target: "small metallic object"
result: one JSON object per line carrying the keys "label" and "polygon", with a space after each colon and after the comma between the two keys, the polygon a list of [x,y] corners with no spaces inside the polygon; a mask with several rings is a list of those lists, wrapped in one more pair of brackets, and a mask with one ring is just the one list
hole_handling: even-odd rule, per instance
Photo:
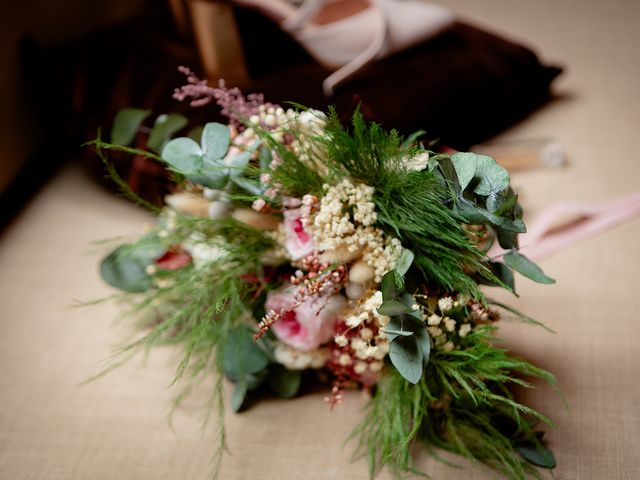
{"label": "small metallic object", "polygon": [[474,146],[471,150],[477,153],[487,155],[492,157],[500,164],[511,171],[528,169],[540,167],[560,167],[566,165],[566,157],[564,149],[562,145],[557,139],[550,137],[545,138],[514,140],[495,142]]}

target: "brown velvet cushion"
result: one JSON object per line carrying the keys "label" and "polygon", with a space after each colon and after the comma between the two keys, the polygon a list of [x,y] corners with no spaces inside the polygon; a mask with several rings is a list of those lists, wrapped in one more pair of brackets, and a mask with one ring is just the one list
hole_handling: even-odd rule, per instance
{"label": "brown velvet cushion", "polygon": [[[406,134],[419,129],[427,130],[427,139],[439,139],[444,144],[461,149],[486,139],[519,120],[550,98],[549,86],[561,69],[542,65],[531,50],[469,25],[459,22],[432,40],[369,66],[356,77],[338,88],[333,98],[327,99],[322,95],[321,82],[329,73],[313,61],[304,50],[273,23],[255,11],[236,8],[236,15],[253,83],[245,90],[263,92],[268,100],[275,103],[295,102],[322,110],[334,103],[345,119],[359,105],[367,118]],[[26,79],[33,81],[32,97],[42,113],[47,135],[40,156],[36,156],[14,190],[24,197],[37,173],[50,171],[42,166],[55,164],[53,155],[79,151],[80,143],[94,138],[99,126],[108,133],[116,111],[126,106],[150,108],[157,114],[179,111],[188,115],[194,125],[221,119],[215,107],[193,109],[172,99],[172,89],[185,80],[176,70],[177,65],[187,65],[199,71],[195,47],[177,39],[160,8],[151,16],[98,32],[67,45],[25,48],[23,57],[27,68]],[[147,160],[113,155],[117,168],[134,189],[153,201],[160,201],[168,186],[163,169]],[[98,179],[104,179],[104,170],[91,151],[85,149],[85,157]],[[43,90],[40,79],[47,77],[48,88]]]}

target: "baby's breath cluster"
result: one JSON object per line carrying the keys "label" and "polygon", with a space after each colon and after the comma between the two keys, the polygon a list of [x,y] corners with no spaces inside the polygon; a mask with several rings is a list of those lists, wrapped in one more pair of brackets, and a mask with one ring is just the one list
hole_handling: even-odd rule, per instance
{"label": "baby's breath cluster", "polygon": [[274,348],[274,357],[276,361],[291,370],[305,370],[310,368],[315,369],[323,368],[329,356],[329,349],[324,347],[308,351],[303,351],[291,347],[279,341]]}
{"label": "baby's breath cluster", "polygon": [[499,316],[497,312],[484,306],[480,302],[460,297],[454,299],[450,295],[438,298],[429,298],[427,303],[430,307],[425,307],[426,311],[423,315],[426,322],[427,330],[432,338],[436,348],[447,352],[458,348],[460,343],[477,325],[489,323],[498,320]]}
{"label": "baby's breath cluster", "polygon": [[333,261],[339,258],[343,260],[354,260],[361,257],[364,262],[374,269],[374,279],[378,284],[385,273],[393,269],[402,249],[400,242],[396,239],[385,236],[382,230],[374,226],[377,216],[372,199],[375,191],[372,187],[361,184],[354,184],[348,179],[344,179],[334,186],[325,185],[325,194],[320,201],[318,212],[307,220],[305,227],[309,228],[318,247],[325,252],[325,257]]}
{"label": "baby's breath cluster", "polygon": [[385,333],[379,329],[389,322],[389,317],[381,315],[377,312],[377,308],[382,304],[382,295],[380,291],[376,291],[359,302],[346,317],[345,323],[339,334],[335,336],[334,341],[338,349],[333,352],[338,367],[351,368],[357,376],[370,376],[377,375],[384,365],[383,361],[389,351],[389,343]]}

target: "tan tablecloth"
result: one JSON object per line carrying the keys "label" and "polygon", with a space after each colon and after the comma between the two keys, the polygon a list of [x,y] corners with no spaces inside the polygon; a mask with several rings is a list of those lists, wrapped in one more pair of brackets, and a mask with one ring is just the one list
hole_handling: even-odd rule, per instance
{"label": "tan tablecloth", "polygon": [[[149,218],[144,212],[99,190],[75,167],[66,169],[42,192],[0,240],[0,479],[199,479],[208,477],[216,425],[200,430],[205,388],[177,412],[173,431],[165,421],[174,392],[167,389],[176,364],[176,354],[168,349],[152,354],[145,367],[137,360],[99,381],[81,387],[77,384],[98,370],[110,351],[124,340],[127,328],[114,323],[118,310],[114,305],[79,309],[70,308],[74,301],[104,297],[110,290],[98,279],[91,241],[134,232]],[[637,220],[543,262],[544,269],[559,281],[553,288],[520,280],[521,299],[513,303],[558,331],[555,335],[523,325],[503,324],[503,333],[515,351],[554,371],[571,409],[567,411],[549,387],[528,393],[527,401],[556,420],[558,427],[547,434],[558,460],[557,479],[640,479],[640,400],[638,310],[635,302],[640,296],[640,224]],[[512,138],[553,135],[565,144],[572,164],[565,170],[542,170],[514,175],[514,181],[530,214],[557,200],[602,200],[639,188],[640,164],[634,153],[640,125],[637,92],[639,67],[636,47],[640,44],[638,2],[537,1],[517,5],[506,0],[450,0],[453,7],[534,44],[568,65],[569,71],[558,84],[565,96],[505,135]],[[353,392],[341,407],[329,412],[320,394],[286,401],[263,401],[241,415],[227,415],[229,454],[224,458],[222,479],[276,479],[367,478],[365,462],[349,463],[351,448],[342,443],[358,420],[365,398]],[[437,479],[490,478],[491,472],[473,467],[454,470],[419,454],[418,463]]]}

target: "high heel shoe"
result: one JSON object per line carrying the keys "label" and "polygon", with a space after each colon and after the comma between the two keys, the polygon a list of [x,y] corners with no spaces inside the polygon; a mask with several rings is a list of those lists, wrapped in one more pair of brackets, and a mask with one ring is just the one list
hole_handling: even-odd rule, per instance
{"label": "high heel shoe", "polygon": [[[287,32],[322,66],[334,72],[323,81],[323,91],[330,97],[337,86],[353,76],[373,60],[380,59],[411,47],[432,37],[454,22],[454,15],[446,8],[419,0],[305,0],[297,7],[289,0],[232,0],[233,4],[257,10],[277,23]],[[228,43],[228,39],[220,39],[221,43]],[[218,52],[230,50],[217,48]],[[207,42],[215,41],[210,37]]]}

